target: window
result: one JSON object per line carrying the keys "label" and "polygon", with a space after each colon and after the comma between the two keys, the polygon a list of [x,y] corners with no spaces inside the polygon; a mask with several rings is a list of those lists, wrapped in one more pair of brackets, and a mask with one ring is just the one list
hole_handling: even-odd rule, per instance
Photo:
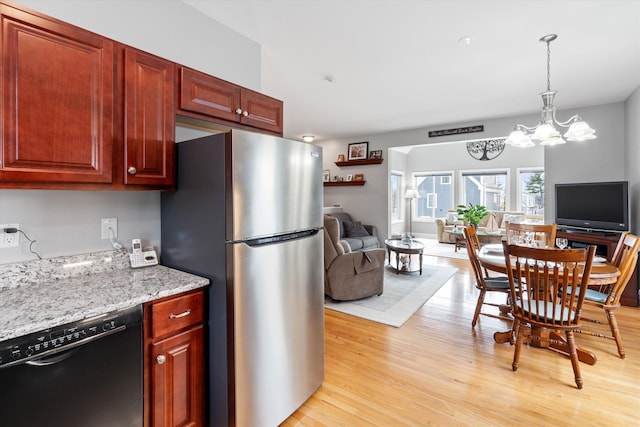
{"label": "window", "polygon": [[404,174],[401,172],[392,171],[390,174],[390,191],[391,195],[390,202],[391,222],[399,222],[403,221],[403,217],[402,200],[404,184]]}
{"label": "window", "polygon": [[462,172],[462,192],[461,203],[466,205],[468,203],[484,205],[488,210],[504,211],[507,204],[506,198],[508,193],[507,182],[508,184],[508,171],[492,171],[482,172],[478,171]]}
{"label": "window", "polygon": [[414,173],[413,177],[414,183],[414,187],[418,193],[418,197],[415,203],[415,219],[419,220],[441,218],[445,217],[447,211],[454,208],[454,198],[452,180],[453,172],[448,172],[420,173]]}
{"label": "window", "polygon": [[540,168],[536,169],[518,169],[519,178],[518,183],[519,187],[518,192],[518,208],[527,214],[539,215],[544,216],[544,169]]}

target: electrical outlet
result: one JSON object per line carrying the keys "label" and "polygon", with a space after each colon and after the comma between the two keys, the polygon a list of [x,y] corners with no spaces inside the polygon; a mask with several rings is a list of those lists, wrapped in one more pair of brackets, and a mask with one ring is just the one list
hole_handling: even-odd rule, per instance
{"label": "electrical outlet", "polygon": [[0,248],[4,248],[19,247],[19,232],[13,233],[8,233],[4,232],[4,228],[12,228],[19,229],[19,224],[0,224]]}
{"label": "electrical outlet", "polygon": [[[101,237],[103,240],[113,238],[117,238],[117,218],[101,218]],[[113,234],[109,231],[110,227],[113,232]]]}

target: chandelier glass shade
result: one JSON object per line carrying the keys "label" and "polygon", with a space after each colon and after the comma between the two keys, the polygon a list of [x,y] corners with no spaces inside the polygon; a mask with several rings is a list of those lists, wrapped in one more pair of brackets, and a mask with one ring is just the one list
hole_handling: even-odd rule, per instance
{"label": "chandelier glass shade", "polygon": [[[567,141],[584,141],[596,138],[595,131],[577,114],[573,116],[564,122],[557,120],[556,115],[556,110],[553,103],[555,96],[557,92],[550,89],[550,43],[558,37],[554,34],[550,34],[542,37],[540,41],[547,43],[547,91],[540,93],[543,103],[540,122],[535,126],[529,127],[518,123],[505,142],[507,144],[518,147],[531,147],[535,145],[534,140],[541,145],[554,145],[563,144]],[[563,136],[555,127],[568,128]]]}

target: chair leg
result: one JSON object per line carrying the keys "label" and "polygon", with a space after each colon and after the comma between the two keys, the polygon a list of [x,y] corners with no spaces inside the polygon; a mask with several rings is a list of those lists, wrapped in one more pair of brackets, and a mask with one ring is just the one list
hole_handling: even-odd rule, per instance
{"label": "chair leg", "polygon": [[609,324],[611,331],[617,345],[619,356],[623,359],[625,358],[625,354],[622,343],[620,332],[618,327],[617,320],[613,311],[608,309],[605,311]]}
{"label": "chair leg", "polygon": [[480,294],[479,294],[473,319],[472,323],[472,327],[475,327],[477,323],[478,317],[479,317],[486,293],[486,290],[480,290]]}
{"label": "chair leg", "polygon": [[566,331],[566,336],[569,349],[569,354],[571,361],[573,369],[576,384],[578,389],[582,389],[583,384],[583,380],[581,377],[578,354],[576,348],[573,331]]}
{"label": "chair leg", "polygon": [[519,359],[522,346],[522,342],[523,338],[522,334],[522,330],[519,319],[515,318],[513,325],[513,335],[515,335],[515,340],[514,355],[512,365],[512,369],[514,372],[517,371],[519,364]]}

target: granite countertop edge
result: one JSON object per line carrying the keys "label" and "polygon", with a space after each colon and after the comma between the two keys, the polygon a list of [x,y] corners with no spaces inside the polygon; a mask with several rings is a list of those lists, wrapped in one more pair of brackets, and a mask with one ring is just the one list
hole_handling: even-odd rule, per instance
{"label": "granite countertop edge", "polygon": [[135,269],[129,267],[127,254],[110,251],[55,259],[0,265],[0,342],[69,323],[204,287],[210,284],[209,279],[159,265]]}

